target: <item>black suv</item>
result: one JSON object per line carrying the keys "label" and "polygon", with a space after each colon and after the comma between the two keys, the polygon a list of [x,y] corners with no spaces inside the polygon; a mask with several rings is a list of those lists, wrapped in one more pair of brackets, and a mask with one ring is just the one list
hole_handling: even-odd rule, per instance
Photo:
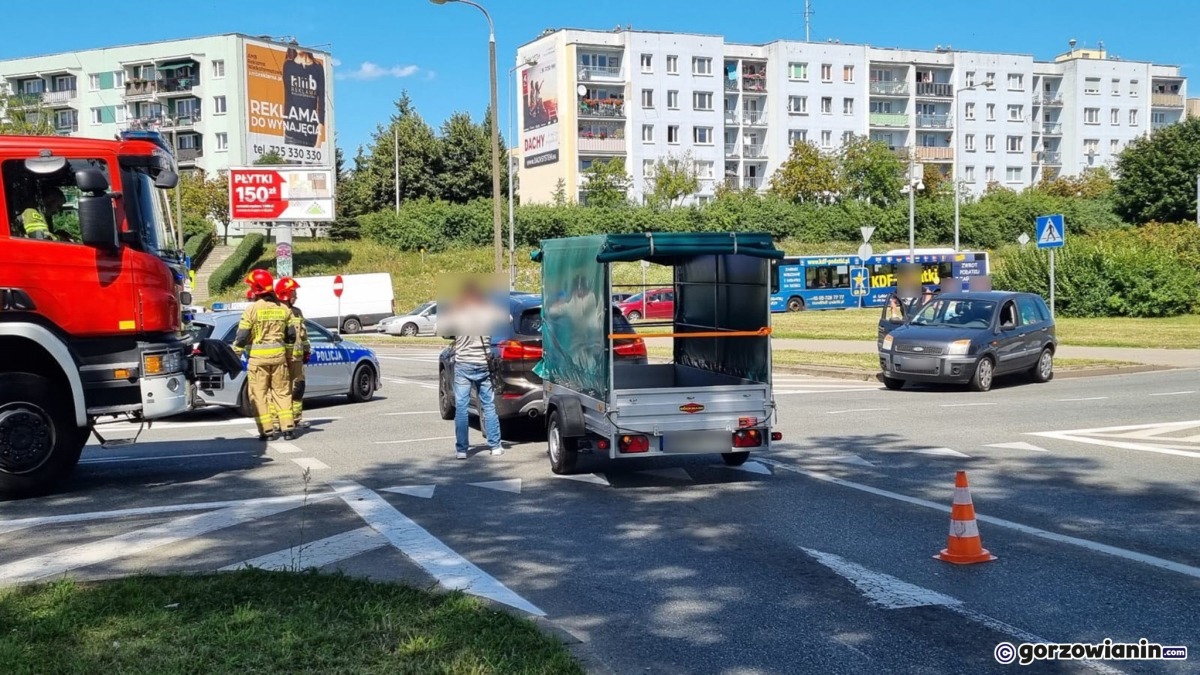
{"label": "black suv", "polygon": [[[542,299],[540,295],[526,294],[514,294],[509,297],[511,324],[507,334],[491,336],[491,346],[500,363],[499,384],[495,398],[496,413],[501,420],[523,417],[538,418],[543,412],[542,380],[533,370],[542,355],[541,322]],[[454,363],[452,348],[448,347],[439,354],[439,384],[438,388],[439,410],[443,419],[452,420],[456,411],[453,389]],[[647,352],[644,340],[638,339],[616,339],[614,347],[615,358],[621,361],[643,364],[647,362]],[[618,308],[613,307],[615,331],[630,334],[635,332]],[[471,412],[478,413],[478,398],[472,393]]]}

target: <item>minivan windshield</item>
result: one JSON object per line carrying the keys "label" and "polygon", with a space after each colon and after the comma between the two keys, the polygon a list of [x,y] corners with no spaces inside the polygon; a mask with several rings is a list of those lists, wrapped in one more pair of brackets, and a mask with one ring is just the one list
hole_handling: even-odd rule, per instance
{"label": "minivan windshield", "polygon": [[962,328],[983,329],[990,326],[996,306],[994,301],[971,299],[936,299],[927,304],[910,320],[910,325],[919,326],[936,326]]}

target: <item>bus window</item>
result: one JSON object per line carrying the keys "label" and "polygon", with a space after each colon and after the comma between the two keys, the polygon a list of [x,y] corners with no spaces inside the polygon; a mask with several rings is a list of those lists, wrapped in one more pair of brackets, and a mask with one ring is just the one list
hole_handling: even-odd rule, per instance
{"label": "bus window", "polygon": [[770,291],[773,295],[780,292],[779,269],[780,265],[778,260],[770,260],[769,264],[770,268],[769,278],[770,282]]}
{"label": "bus window", "polygon": [[850,288],[849,275],[849,267],[845,265],[838,266],[810,266],[806,268],[806,289]]}

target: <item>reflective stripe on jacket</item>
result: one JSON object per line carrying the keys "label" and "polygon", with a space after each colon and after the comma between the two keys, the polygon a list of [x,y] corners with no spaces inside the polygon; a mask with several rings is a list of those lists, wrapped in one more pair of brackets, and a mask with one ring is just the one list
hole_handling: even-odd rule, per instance
{"label": "reflective stripe on jacket", "polygon": [[237,334],[234,341],[235,350],[248,349],[251,358],[272,358],[286,355],[294,339],[294,331],[290,324],[292,311],[273,297],[268,296],[257,300],[245,310],[239,322]]}

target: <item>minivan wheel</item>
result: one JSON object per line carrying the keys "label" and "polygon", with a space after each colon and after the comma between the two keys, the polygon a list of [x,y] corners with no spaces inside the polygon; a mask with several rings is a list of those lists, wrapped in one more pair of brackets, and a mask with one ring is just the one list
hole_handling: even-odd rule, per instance
{"label": "minivan wheel", "polygon": [[994,372],[994,363],[990,357],[984,357],[979,360],[973,377],[970,383],[971,389],[978,392],[986,392],[990,390],[993,384]]}
{"label": "minivan wheel", "polygon": [[1038,383],[1045,383],[1049,381],[1053,378],[1053,350],[1048,347],[1041,352],[1037,363],[1031,371],[1032,380]]}
{"label": "minivan wheel", "polygon": [[900,379],[884,376],[882,379],[886,388],[890,390],[900,390],[904,388],[907,381]]}

